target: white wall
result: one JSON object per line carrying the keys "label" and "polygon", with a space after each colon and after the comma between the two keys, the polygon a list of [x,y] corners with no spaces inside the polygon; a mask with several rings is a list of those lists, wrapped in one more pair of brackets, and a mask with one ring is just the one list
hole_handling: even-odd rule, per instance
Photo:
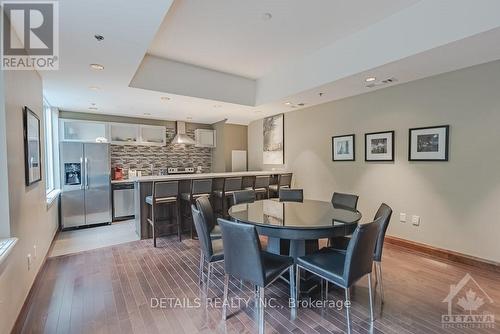
{"label": "white wall", "polygon": [[[8,188],[10,223],[10,234],[20,239],[7,260],[6,267],[0,275],[0,333],[9,333],[15,321],[47,253],[58,226],[58,203],[54,203],[48,210],[46,205],[44,169],[46,165],[42,154],[42,181],[28,187],[25,186],[24,171],[23,115],[22,108],[26,105],[38,115],[43,121],[42,80],[36,71],[4,71],[4,99],[6,115],[5,122],[7,141]],[[32,267],[28,271],[27,260],[27,253],[32,255]],[[42,152],[44,147],[44,128],[42,122],[41,127]],[[35,258],[35,244],[37,249]]]}
{"label": "white wall", "polygon": [[[285,166],[262,166],[262,120],[252,122],[248,127],[249,169],[270,169],[274,167],[286,168],[294,172],[295,186],[304,188],[305,198],[329,200],[333,191],[350,192],[360,195],[359,207],[366,221],[372,217],[381,202],[386,202],[395,210],[388,234],[494,261],[500,262],[500,246],[498,239],[500,232],[500,127],[500,61],[490,63],[413,82],[285,114]],[[450,162],[408,162],[408,128],[437,125],[450,124]],[[368,163],[364,161],[364,132],[395,130],[395,163]],[[356,133],[356,162],[331,162],[331,136]],[[421,216],[421,226],[415,227],[409,222],[405,224],[399,222],[399,212]]]}

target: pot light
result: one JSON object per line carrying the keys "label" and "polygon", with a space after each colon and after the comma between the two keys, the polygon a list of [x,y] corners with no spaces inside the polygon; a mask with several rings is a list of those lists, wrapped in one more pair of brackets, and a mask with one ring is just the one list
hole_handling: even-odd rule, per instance
{"label": "pot light", "polygon": [[171,98],[166,96],[162,96],[161,98],[160,96],[160,100],[164,101],[168,101],[172,99]]}
{"label": "pot light", "polygon": [[94,111],[99,109],[96,107],[90,107],[87,109],[91,110],[95,110]]}
{"label": "pot light", "polygon": [[298,103],[297,105],[301,107],[306,105],[304,104],[306,103]]}
{"label": "pot light", "polygon": [[100,87],[95,86],[91,86],[88,88],[95,91],[100,90]]}
{"label": "pot light", "polygon": [[272,14],[267,12],[268,13],[264,13],[262,16],[262,18],[264,21],[268,21],[272,19]]}
{"label": "pot light", "polygon": [[105,39],[104,38],[103,36],[99,34],[95,34],[94,37],[97,41],[101,41]]}
{"label": "pot light", "polygon": [[285,102],[284,104],[288,106],[289,106],[293,103],[289,102]]}
{"label": "pot light", "polygon": [[376,77],[369,77],[365,79],[365,82],[372,82],[376,80]]}
{"label": "pot light", "polygon": [[148,116],[152,115],[150,114],[152,113],[146,113],[148,112],[144,113],[143,114],[143,115]]}
{"label": "pot light", "polygon": [[90,67],[95,70],[99,70],[99,71],[104,69],[104,66],[100,64],[90,64]]}

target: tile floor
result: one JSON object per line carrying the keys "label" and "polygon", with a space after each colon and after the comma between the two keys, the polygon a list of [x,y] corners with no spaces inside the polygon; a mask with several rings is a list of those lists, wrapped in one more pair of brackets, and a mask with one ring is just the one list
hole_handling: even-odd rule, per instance
{"label": "tile floor", "polygon": [[134,220],[126,220],[128,221],[114,222],[113,224],[82,229],[60,232],[57,236],[53,246],[48,257],[52,257],[64,255],[115,245],[139,240],[139,238],[135,232],[135,224]]}

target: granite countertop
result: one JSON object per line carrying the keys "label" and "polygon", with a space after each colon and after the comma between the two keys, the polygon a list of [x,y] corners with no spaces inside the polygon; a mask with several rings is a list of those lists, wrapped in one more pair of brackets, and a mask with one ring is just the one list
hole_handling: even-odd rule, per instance
{"label": "granite countertop", "polygon": [[274,175],[288,173],[288,171],[280,170],[273,171],[256,171],[234,172],[215,173],[183,174],[165,175],[149,176],[133,177],[128,179],[118,180],[112,180],[111,182],[112,184],[121,183],[144,182],[148,182],[166,180],[184,180],[204,178],[220,178],[229,177],[270,175]]}

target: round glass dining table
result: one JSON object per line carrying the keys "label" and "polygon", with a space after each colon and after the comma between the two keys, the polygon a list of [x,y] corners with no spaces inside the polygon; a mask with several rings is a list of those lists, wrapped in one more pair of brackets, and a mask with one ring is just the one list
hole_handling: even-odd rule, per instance
{"label": "round glass dining table", "polygon": [[[249,203],[234,205],[228,211],[230,217],[234,220],[244,223],[255,225],[259,234],[268,236],[267,251],[279,254],[290,255],[295,259],[318,249],[318,239],[349,235],[353,233],[362,216],[359,211],[341,207],[335,207],[331,202],[327,202],[307,199],[302,202],[281,202],[277,199],[266,199]],[[283,254],[289,246],[287,254]]]}

